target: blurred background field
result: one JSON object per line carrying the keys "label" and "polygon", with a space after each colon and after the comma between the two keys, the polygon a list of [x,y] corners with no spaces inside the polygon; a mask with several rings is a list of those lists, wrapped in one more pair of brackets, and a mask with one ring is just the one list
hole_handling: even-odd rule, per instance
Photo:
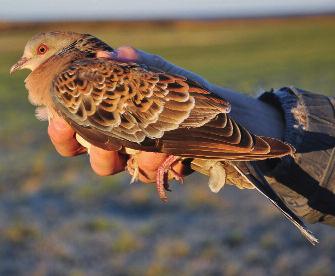
{"label": "blurred background field", "polygon": [[312,275],[335,275],[335,230],[325,225],[312,225],[311,228],[320,239],[320,245],[312,248],[278,211],[254,191],[241,191],[228,185],[217,195],[210,193],[206,179],[195,175],[188,177],[183,185],[174,183],[168,204],[161,204],[152,185],[129,184],[130,179],[125,173],[112,177],[96,177],[90,169],[87,156],[68,159],[58,156],[49,141],[46,131],[47,124],[34,119],[34,108],[28,103],[23,81],[28,72],[23,72],[10,77],[9,68],[21,55],[26,41],[36,32],[50,30],[68,30],[94,34],[114,47],[129,45],[161,55],[172,62],[202,75],[210,81],[253,96],[262,91],[289,85],[329,95],[335,95],[335,16],[313,16],[309,17],[236,20],[125,22],[49,23],[26,23],[0,24],[0,275],[177,275],[291,275],[295,274]]}

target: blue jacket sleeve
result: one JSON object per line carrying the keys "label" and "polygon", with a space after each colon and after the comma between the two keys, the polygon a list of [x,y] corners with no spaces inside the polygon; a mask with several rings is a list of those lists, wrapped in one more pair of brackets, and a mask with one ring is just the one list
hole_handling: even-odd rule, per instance
{"label": "blue jacket sleeve", "polygon": [[311,223],[320,222],[335,226],[335,98],[312,93],[292,87],[285,87],[276,91],[266,92],[260,96],[260,100],[270,103],[282,109],[286,123],[285,140],[296,148],[296,152],[293,157],[287,157],[280,159],[262,161],[260,165],[268,180],[277,192],[296,214],[304,218]]}

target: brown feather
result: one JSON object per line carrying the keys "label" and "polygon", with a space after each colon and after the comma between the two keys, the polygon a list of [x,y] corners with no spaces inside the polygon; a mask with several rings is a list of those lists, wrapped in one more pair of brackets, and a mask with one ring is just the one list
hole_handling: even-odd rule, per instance
{"label": "brown feather", "polygon": [[62,72],[54,81],[53,98],[57,111],[68,120],[73,120],[78,125],[99,131],[99,135],[106,136],[124,146],[132,146],[137,149],[159,151],[184,157],[199,157],[208,159],[212,158],[224,160],[256,160],[283,155],[291,151],[291,147],[279,141],[259,137],[252,135],[226,114],[230,109],[229,103],[183,77],[175,76],[159,72],[151,72],[135,64],[127,64],[104,59],[91,59],[77,60],[67,69]]}

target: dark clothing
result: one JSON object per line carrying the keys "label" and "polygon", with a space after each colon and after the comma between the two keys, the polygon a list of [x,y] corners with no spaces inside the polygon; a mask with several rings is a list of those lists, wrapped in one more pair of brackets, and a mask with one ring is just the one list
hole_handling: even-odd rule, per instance
{"label": "dark clothing", "polygon": [[296,152],[293,157],[288,156],[280,160],[279,159],[263,161],[260,165],[268,180],[277,192],[294,212],[311,223],[320,222],[329,224],[335,226],[335,98],[312,93],[291,87],[285,87],[273,92],[265,92],[259,99],[282,108],[286,123],[285,140],[296,148]]}

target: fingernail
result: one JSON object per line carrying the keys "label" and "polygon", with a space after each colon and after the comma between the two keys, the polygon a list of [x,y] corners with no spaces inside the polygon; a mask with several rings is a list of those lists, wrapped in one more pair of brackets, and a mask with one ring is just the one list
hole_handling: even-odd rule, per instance
{"label": "fingernail", "polygon": [[123,46],[119,48],[112,52],[112,58],[118,61],[123,62],[133,62],[137,60],[138,56],[138,55],[135,49],[129,46]]}

